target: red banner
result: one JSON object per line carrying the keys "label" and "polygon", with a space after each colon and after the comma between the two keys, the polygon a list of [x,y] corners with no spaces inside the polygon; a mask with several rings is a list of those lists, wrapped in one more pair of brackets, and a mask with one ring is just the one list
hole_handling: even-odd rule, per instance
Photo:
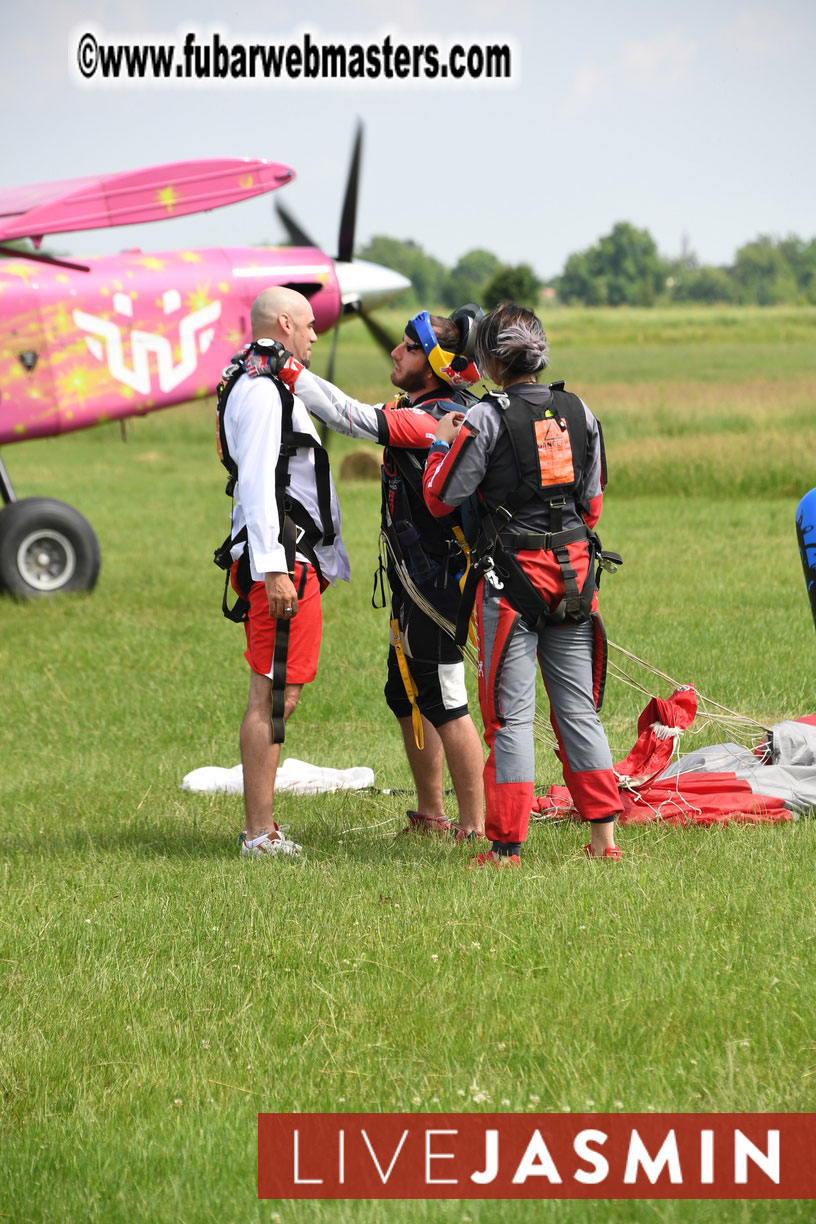
{"label": "red banner", "polygon": [[258,1120],[258,1192],[260,1198],[371,1199],[809,1199],[816,1198],[816,1114],[322,1114],[260,1114]]}

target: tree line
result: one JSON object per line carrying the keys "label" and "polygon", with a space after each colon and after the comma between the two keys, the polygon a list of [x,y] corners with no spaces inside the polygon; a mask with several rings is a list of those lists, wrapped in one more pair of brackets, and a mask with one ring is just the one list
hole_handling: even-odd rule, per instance
{"label": "tree line", "polygon": [[733,266],[702,265],[691,251],[672,259],[661,255],[649,231],[620,221],[593,246],[569,256],[561,275],[543,282],[529,264],[505,265],[488,249],[470,250],[450,269],[414,242],[377,235],[357,253],[360,257],[393,268],[412,280],[412,287],[398,301],[405,306],[439,303],[452,309],[471,299],[489,308],[508,298],[535,306],[543,289],[562,303],[591,306],[650,306],[675,302],[752,304],[761,306],[781,304],[816,304],[816,238],[806,241],[792,234],[782,240],[762,234],[737,250]]}
{"label": "tree line", "polygon": [[527,263],[511,266],[502,264],[496,255],[486,249],[475,249],[464,254],[451,270],[412,240],[404,241],[381,235],[373,237],[368,244],[356,252],[359,257],[396,270],[411,280],[413,286],[396,300],[396,304],[408,307],[437,303],[454,309],[469,300],[489,308],[507,299],[528,303],[537,302],[543,283]]}

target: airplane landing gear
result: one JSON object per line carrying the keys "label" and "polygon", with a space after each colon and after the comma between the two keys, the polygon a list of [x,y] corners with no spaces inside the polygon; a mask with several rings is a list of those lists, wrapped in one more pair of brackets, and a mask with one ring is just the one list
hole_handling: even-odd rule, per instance
{"label": "airplane landing gear", "polygon": [[101,562],[98,540],[91,526],[79,512],[66,503],[44,497],[31,497],[13,501],[0,510],[0,586],[18,598],[35,598],[63,591],[92,590],[97,580]]}

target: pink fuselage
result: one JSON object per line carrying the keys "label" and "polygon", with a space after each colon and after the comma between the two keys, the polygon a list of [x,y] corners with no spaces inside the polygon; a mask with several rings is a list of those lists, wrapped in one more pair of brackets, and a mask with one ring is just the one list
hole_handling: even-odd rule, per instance
{"label": "pink fuselage", "polygon": [[309,296],[319,334],[334,325],[340,310],[340,292],[332,260],[316,248],[211,249],[152,253],[132,252],[85,260],[89,273],[11,258],[0,262],[0,444],[63,433],[212,395],[230,358],[250,337],[250,306],[260,292],[271,285],[290,285]]}

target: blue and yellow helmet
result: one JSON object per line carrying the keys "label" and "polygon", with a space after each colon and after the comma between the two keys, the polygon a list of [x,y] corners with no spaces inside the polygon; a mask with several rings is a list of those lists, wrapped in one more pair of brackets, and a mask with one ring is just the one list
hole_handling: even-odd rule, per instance
{"label": "blue and yellow helmet", "polygon": [[457,324],[459,335],[458,351],[452,352],[442,348],[434,331],[428,311],[421,311],[411,319],[405,329],[406,334],[421,344],[434,374],[440,379],[455,387],[467,387],[479,381],[481,373],[473,357],[467,350],[473,348],[469,341],[476,324],[484,315],[480,307],[469,304],[460,308],[450,316],[451,321]]}

